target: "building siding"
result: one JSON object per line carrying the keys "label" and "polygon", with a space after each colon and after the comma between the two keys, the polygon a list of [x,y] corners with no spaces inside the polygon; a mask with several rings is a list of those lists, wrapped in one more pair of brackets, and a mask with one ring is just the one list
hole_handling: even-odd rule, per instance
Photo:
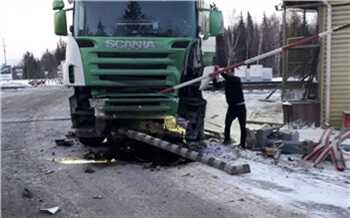
{"label": "building siding", "polygon": [[[350,27],[339,32],[333,34],[331,48],[332,46],[331,57],[331,73],[330,96],[330,125],[336,127],[341,127],[343,114],[344,111],[350,111]],[[326,39],[321,41],[320,70],[320,85],[321,107],[321,119],[322,123],[325,123],[326,111],[326,58],[327,56]],[[332,13],[332,26],[334,27],[345,24],[350,23],[350,5],[346,5],[342,6],[333,6]],[[327,11],[326,7],[322,7],[320,10],[319,22],[321,31],[325,31],[327,26],[326,19],[327,21]],[[339,4],[340,2],[334,2],[331,4]]]}

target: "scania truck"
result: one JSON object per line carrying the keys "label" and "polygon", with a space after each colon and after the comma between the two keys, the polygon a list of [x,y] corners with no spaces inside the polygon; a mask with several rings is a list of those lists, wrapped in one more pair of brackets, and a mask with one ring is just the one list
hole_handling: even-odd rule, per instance
{"label": "scania truck", "polygon": [[[204,0],[196,1],[166,1],[162,0],[154,1],[100,1],[82,0],[70,1],[66,8],[63,0],[53,0],[54,18],[54,30],[56,35],[67,37],[66,58],[64,70],[64,85],[74,88],[74,94],[69,99],[72,124],[78,138],[83,144],[90,145],[101,143],[113,130],[121,127],[141,131],[162,138],[174,137],[179,138],[188,144],[200,142],[203,137],[206,102],[197,84],[171,93],[163,93],[159,91],[202,75],[205,64],[201,43],[210,37],[218,37],[223,35],[224,29],[222,12],[214,5],[206,6]],[[67,11],[71,14],[72,25],[67,27]]]}

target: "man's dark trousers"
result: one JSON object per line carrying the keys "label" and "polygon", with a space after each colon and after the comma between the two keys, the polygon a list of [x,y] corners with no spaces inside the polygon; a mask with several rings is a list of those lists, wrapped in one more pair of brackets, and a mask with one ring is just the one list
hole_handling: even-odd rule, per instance
{"label": "man's dark trousers", "polygon": [[230,134],[231,126],[233,121],[237,118],[238,118],[239,123],[241,132],[240,144],[243,148],[247,145],[245,144],[246,138],[246,108],[244,104],[242,105],[229,105],[228,108],[226,115],[225,124],[225,131],[224,133],[225,137],[225,141],[229,140],[231,139]]}

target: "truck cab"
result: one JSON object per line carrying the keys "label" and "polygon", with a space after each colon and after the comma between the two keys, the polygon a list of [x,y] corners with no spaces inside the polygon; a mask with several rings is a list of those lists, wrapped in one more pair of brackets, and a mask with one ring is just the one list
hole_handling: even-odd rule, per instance
{"label": "truck cab", "polygon": [[[162,137],[171,135],[176,136],[187,142],[199,142],[203,136],[206,103],[197,85],[191,86],[172,93],[161,93],[162,90],[202,75],[205,66],[201,43],[210,37],[223,35],[223,21],[222,14],[215,5],[205,8],[205,1],[70,1],[70,7],[66,9],[63,0],[54,0],[53,7],[55,14],[55,34],[67,37],[66,63],[64,67],[64,82],[66,86],[73,87],[74,95],[69,99],[73,127],[81,142],[85,144],[93,144],[98,143],[108,136],[113,129],[122,127],[133,129]],[[66,11],[73,11],[73,24],[68,31]]]}

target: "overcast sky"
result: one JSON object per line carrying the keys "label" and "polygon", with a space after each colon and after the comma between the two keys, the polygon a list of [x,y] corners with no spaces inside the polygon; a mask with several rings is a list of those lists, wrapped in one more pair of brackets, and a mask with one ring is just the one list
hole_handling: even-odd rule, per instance
{"label": "overcast sky", "polygon": [[[2,38],[4,38],[6,43],[7,57],[8,63],[15,64],[22,58],[23,54],[27,51],[33,52],[36,57],[40,57],[47,48],[50,50],[54,49],[59,38],[54,35],[53,30],[53,11],[51,10],[52,0],[0,0],[0,42],[1,46],[0,65],[4,62],[3,48],[2,43]],[[241,10],[245,15],[249,9],[254,19],[260,21],[264,12],[268,14],[275,12],[274,6],[282,1],[280,0],[211,0],[223,11],[226,24],[232,23],[232,12],[235,10],[238,16]]]}

